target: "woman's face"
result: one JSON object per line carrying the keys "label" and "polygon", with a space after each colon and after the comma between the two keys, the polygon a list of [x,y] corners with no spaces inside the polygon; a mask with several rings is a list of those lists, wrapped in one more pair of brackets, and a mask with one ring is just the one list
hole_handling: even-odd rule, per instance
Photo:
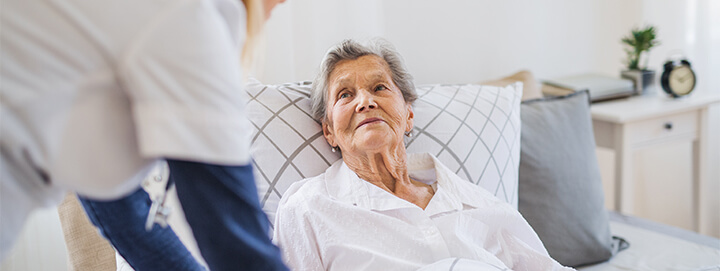
{"label": "woman's face", "polygon": [[356,152],[380,152],[402,143],[404,133],[412,129],[414,115],[411,106],[405,102],[400,89],[393,83],[391,72],[386,62],[380,57],[373,55],[366,55],[354,60],[344,60],[339,62],[331,73],[328,80],[327,120],[323,122],[323,128],[324,134],[330,145],[340,147],[344,155]]}

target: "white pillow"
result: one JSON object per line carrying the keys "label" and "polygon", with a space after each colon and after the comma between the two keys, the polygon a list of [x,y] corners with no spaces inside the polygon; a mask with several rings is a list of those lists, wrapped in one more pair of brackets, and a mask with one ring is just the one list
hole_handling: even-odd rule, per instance
{"label": "white pillow", "polygon": [[[520,104],[522,93],[522,82],[502,87],[471,85],[424,85],[417,88],[418,98],[413,107],[415,116],[413,137],[406,141],[408,153],[430,152],[462,178],[466,179],[484,188],[517,208],[518,171],[520,152]],[[313,120],[310,113],[310,82],[306,82],[277,85],[265,85],[251,78],[246,88],[250,98],[245,111],[255,128],[251,148],[256,181],[262,206],[272,224],[278,203],[282,195],[293,182],[321,174],[335,161],[341,158],[339,153],[332,153],[322,134],[320,124]]]}

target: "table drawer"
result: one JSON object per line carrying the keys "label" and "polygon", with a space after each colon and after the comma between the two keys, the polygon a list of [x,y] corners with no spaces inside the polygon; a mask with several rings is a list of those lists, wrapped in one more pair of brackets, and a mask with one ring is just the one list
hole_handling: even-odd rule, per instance
{"label": "table drawer", "polygon": [[670,115],[641,121],[627,125],[629,144],[638,144],[681,136],[691,136],[694,140],[697,136],[699,114],[697,110],[688,112]]}

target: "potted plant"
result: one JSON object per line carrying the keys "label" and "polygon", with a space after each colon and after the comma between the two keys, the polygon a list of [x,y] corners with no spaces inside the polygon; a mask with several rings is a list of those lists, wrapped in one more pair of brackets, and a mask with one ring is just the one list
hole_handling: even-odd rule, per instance
{"label": "potted plant", "polygon": [[[621,77],[633,80],[635,83],[635,89],[636,95],[642,94],[652,83],[656,71],[647,69],[648,55],[651,48],[660,44],[656,39],[656,29],[652,26],[648,26],[642,29],[638,28],[632,28],[630,35],[626,36],[621,39],[626,48],[627,58],[626,63],[628,69],[621,72]],[[641,57],[644,57],[643,66],[640,66]]]}

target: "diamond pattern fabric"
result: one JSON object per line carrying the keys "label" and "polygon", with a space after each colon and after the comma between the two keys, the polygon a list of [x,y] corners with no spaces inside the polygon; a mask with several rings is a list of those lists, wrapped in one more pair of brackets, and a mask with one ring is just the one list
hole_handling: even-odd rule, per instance
{"label": "diamond pattern fabric", "polygon": [[[517,208],[518,172],[520,153],[520,104],[522,93],[522,82],[503,87],[472,85],[425,85],[417,87],[418,99],[413,106],[415,114],[413,136],[405,139],[408,153],[431,153],[462,178],[479,185]],[[333,153],[323,136],[320,124],[313,120],[310,113],[310,82],[293,83],[278,85],[264,85],[256,80],[251,79],[246,87],[248,96],[247,114],[255,129],[252,141],[253,166],[261,204],[269,219],[273,222],[278,203],[282,195],[293,182],[321,174],[334,162],[341,158],[339,153]]]}

